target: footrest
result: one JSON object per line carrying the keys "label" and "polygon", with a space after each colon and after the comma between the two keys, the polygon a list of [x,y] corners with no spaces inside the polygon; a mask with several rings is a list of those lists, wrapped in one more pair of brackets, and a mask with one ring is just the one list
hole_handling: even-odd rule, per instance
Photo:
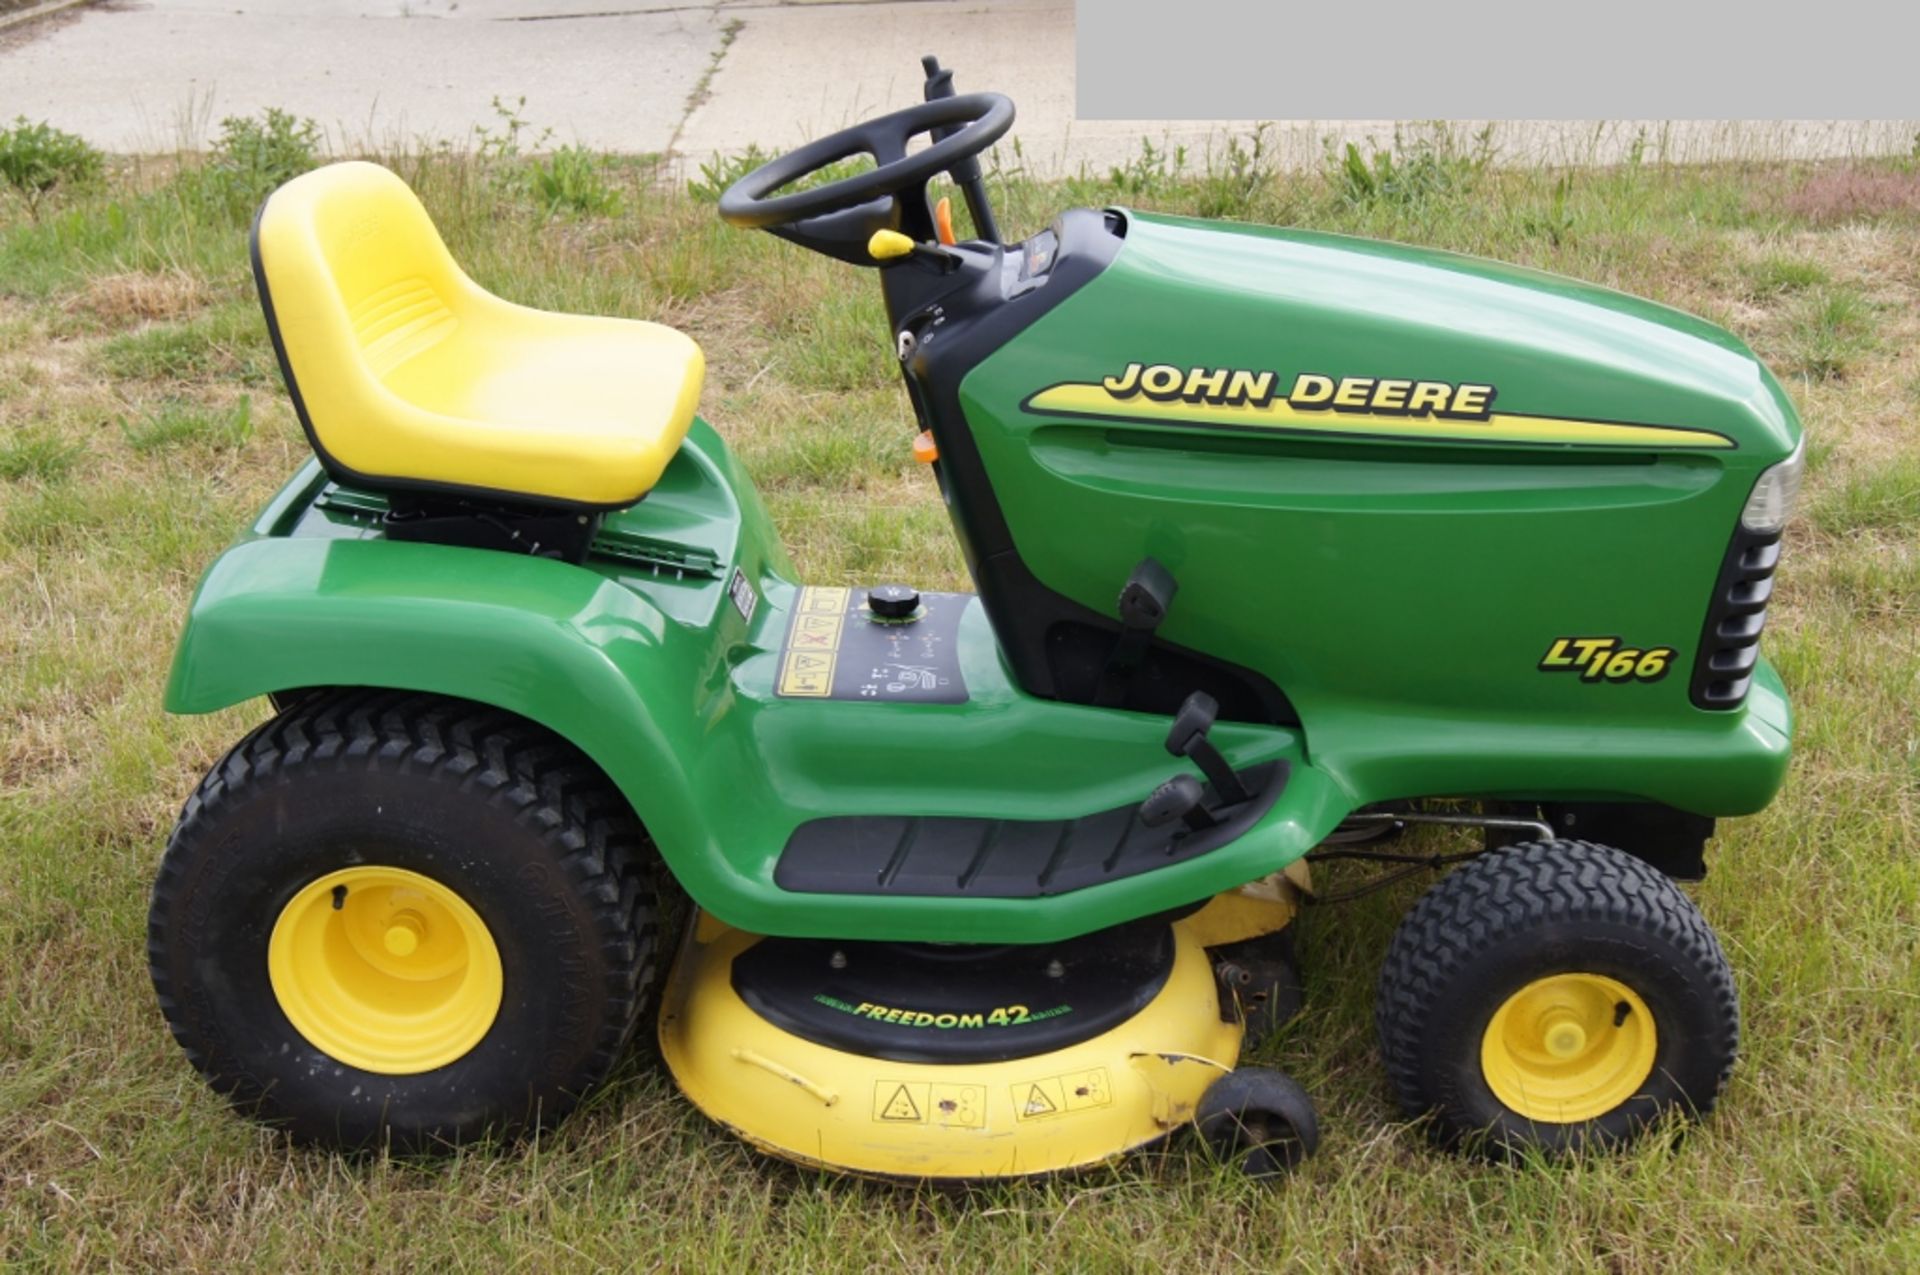
{"label": "footrest", "polygon": [[794,831],[775,866],[774,881],[783,890],[805,893],[919,896],[1039,897],[1061,894],[1190,860],[1234,841],[1264,816],[1285,788],[1289,767],[1284,760],[1265,763],[1241,772],[1252,798],[1224,812],[1216,826],[1197,831],[1179,827],[1148,828],[1140,822],[1138,803],[1064,820],[1001,820],[979,817],[880,815],[837,816],[808,821]]}

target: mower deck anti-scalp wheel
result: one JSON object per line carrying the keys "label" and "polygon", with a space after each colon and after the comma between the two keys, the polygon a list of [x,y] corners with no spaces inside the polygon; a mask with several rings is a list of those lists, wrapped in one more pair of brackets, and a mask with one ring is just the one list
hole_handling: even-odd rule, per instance
{"label": "mower deck anti-scalp wheel", "polygon": [[167,1022],[195,1067],[242,1111],[324,1146],[425,1151],[490,1135],[508,1137],[564,1116],[609,1071],[629,1037],[654,977],[657,915],[641,871],[648,843],[625,802],[596,768],[562,739],[517,717],[467,702],[376,690],[313,695],[258,728],[216,765],[189,799],[170,840],[154,891],[148,933],[151,972]]}
{"label": "mower deck anti-scalp wheel", "polygon": [[1620,1146],[1668,1112],[1702,1115],[1711,1109],[1734,1063],[1738,1044],[1738,999],[1726,957],[1697,907],[1667,876],[1619,849],[1579,841],[1527,843],[1488,853],[1440,880],[1410,911],[1388,946],[1375,1011],[1384,1060],[1399,1102],[1409,1117],[1430,1116],[1438,1140],[1503,1156],[1531,1146],[1554,1154],[1586,1146]]}
{"label": "mower deck anti-scalp wheel", "polygon": [[1279,1178],[1291,1172],[1318,1149],[1319,1135],[1317,1115],[1307,1092],[1287,1074],[1267,1068],[1248,1067],[1234,1070],[1211,1085],[1203,1094],[1194,1114],[1195,1127],[1211,1151],[1223,1162],[1232,1163],[1254,1179]]}

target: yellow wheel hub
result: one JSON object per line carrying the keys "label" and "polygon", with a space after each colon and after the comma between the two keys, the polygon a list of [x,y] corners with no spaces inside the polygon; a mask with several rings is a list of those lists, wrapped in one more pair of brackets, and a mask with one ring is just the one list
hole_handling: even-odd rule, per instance
{"label": "yellow wheel hub", "polygon": [[485,1036],[501,1008],[503,979],[499,951],[479,914],[449,887],[420,874],[395,867],[346,868],[319,878],[298,892],[277,918],[268,946],[269,975],[275,996],[290,1022],[309,1043],[344,1064],[380,1074],[416,1074],[444,1066],[465,1055]]}
{"label": "yellow wheel hub", "polygon": [[1600,1117],[1633,1097],[1652,1073],[1657,1043],[1655,1022],[1643,999],[1625,984],[1604,975],[1566,972],[1536,980],[1512,995],[1496,1011],[1484,1035],[1481,1050],[1482,1071],[1495,1097],[1518,1115],[1534,1122],[1572,1124]]}

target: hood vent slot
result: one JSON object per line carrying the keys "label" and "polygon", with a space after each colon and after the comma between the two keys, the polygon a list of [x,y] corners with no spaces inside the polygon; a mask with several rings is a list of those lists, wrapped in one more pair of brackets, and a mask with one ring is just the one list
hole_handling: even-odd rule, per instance
{"label": "hood vent slot", "polygon": [[1758,658],[1758,644],[1763,629],[1781,549],[1781,532],[1755,533],[1742,528],[1736,531],[1716,582],[1691,683],[1692,702],[1701,709],[1730,710],[1744,703]]}

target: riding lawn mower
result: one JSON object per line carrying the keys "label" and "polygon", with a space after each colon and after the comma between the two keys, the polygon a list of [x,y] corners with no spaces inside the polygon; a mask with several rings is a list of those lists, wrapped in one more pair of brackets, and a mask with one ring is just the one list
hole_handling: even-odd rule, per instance
{"label": "riding lawn mower", "polygon": [[[972,1180],[1073,1170],[1190,1133],[1253,1174],[1283,1173],[1317,1145],[1314,1106],[1290,1077],[1237,1061],[1299,1004],[1292,923],[1315,896],[1310,864],[1344,857],[1408,872],[1449,865],[1392,936],[1378,978],[1379,1049],[1398,1105],[1444,1143],[1504,1155],[1622,1145],[1664,1117],[1709,1111],[1737,1054],[1738,1000],[1724,951],[1678,882],[1701,876],[1714,821],[1764,808],[1789,762],[1790,708],[1758,644],[1802,461],[1800,424],[1780,385],[1734,336],[1674,310],[1564,278],[1423,248],[1273,227],[1076,207],[1022,241],[1003,242],[978,159],[1014,121],[1004,95],[959,93],[930,58],[925,101],[802,146],[741,177],[718,201],[723,218],[874,273],[930,478],[950,515],[975,591],[920,591],[905,581],[803,581],[723,437],[697,415],[704,357],[690,337],[657,323],[534,311],[489,294],[462,271],[402,179],[365,161],[322,166],[273,192],[252,227],[253,273],[288,395],[315,453],[204,575],[166,690],[170,711],[199,714],[267,696],[274,712],[205,776],[171,834],[151,906],[150,966],[167,1021],[195,1067],[242,1111],[322,1146],[422,1151],[551,1125],[603,1080],[655,1005],[660,1055],[691,1104],[757,1148],[806,1164],[878,1177]],[[1438,824],[1467,838],[1458,854],[1395,850],[1395,833]],[[944,174],[968,206],[970,239],[928,187]]]}

